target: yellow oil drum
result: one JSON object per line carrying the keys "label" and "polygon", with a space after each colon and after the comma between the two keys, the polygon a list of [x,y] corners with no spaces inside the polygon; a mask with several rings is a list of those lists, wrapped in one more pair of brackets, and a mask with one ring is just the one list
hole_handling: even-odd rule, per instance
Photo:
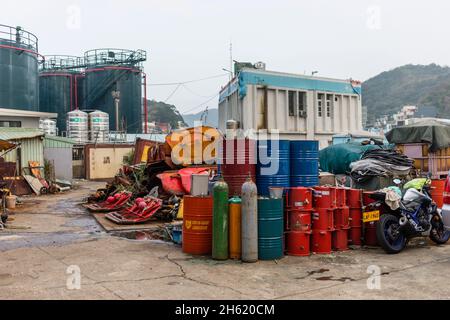
{"label": "yellow oil drum", "polygon": [[236,260],[240,260],[242,252],[241,237],[241,228],[242,216],[241,214],[242,200],[237,196],[230,199],[229,204],[229,237],[230,259]]}

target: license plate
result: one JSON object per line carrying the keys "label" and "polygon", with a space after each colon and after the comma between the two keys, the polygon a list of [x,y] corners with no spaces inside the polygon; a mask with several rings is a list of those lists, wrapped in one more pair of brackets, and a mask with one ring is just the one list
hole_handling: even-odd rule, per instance
{"label": "license plate", "polygon": [[364,212],[363,215],[363,221],[364,223],[371,222],[379,221],[380,219],[380,211],[372,211],[370,212]]}

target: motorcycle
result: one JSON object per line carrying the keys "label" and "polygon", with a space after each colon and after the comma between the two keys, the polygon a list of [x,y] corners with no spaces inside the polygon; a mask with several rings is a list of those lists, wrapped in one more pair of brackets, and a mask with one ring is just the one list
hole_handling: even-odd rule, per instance
{"label": "motorcycle", "polygon": [[[405,248],[409,240],[416,237],[428,237],[437,244],[441,245],[447,243],[450,237],[450,231],[447,231],[444,225],[441,213],[432,199],[430,194],[431,186],[431,175],[424,179],[415,179],[408,184],[413,187],[404,186],[398,209],[392,210],[386,203],[386,193],[380,192],[373,193],[372,198],[377,201],[369,206],[376,210],[364,213],[364,221],[377,221],[377,236],[378,242],[385,251],[389,254],[398,254]],[[400,184],[401,182],[395,181]]]}

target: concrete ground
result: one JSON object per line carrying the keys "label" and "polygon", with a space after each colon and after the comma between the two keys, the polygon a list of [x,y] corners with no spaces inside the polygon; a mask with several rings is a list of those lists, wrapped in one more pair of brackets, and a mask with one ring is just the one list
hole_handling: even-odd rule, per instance
{"label": "concrete ground", "polygon": [[[402,254],[393,256],[385,254],[381,249],[369,249],[353,250],[328,256],[314,256],[307,258],[286,257],[280,261],[245,264],[238,262],[216,262],[206,258],[196,258],[183,254],[180,248],[171,244],[153,240],[137,241],[108,235],[84,209],[79,205],[90,192],[104,185],[91,182],[82,182],[77,190],[55,196],[32,197],[24,200],[25,204],[12,216],[11,229],[0,232],[0,299],[210,299],[450,299],[450,283],[448,275],[450,268],[450,246],[435,246],[422,239],[414,242]],[[367,284],[369,266],[379,267],[382,274],[379,281],[380,289],[369,290]],[[74,277],[71,272],[79,269],[81,277],[81,289],[70,290]],[[376,285],[376,280],[368,282]]]}

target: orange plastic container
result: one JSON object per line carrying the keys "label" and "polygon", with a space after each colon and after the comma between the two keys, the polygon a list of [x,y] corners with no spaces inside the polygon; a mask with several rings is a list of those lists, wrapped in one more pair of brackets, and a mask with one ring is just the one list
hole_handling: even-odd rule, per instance
{"label": "orange plastic container", "polygon": [[436,202],[438,208],[442,208],[444,203],[443,200],[443,195],[445,187],[445,180],[432,180],[431,187],[432,185],[431,191],[431,195],[432,199]]}

